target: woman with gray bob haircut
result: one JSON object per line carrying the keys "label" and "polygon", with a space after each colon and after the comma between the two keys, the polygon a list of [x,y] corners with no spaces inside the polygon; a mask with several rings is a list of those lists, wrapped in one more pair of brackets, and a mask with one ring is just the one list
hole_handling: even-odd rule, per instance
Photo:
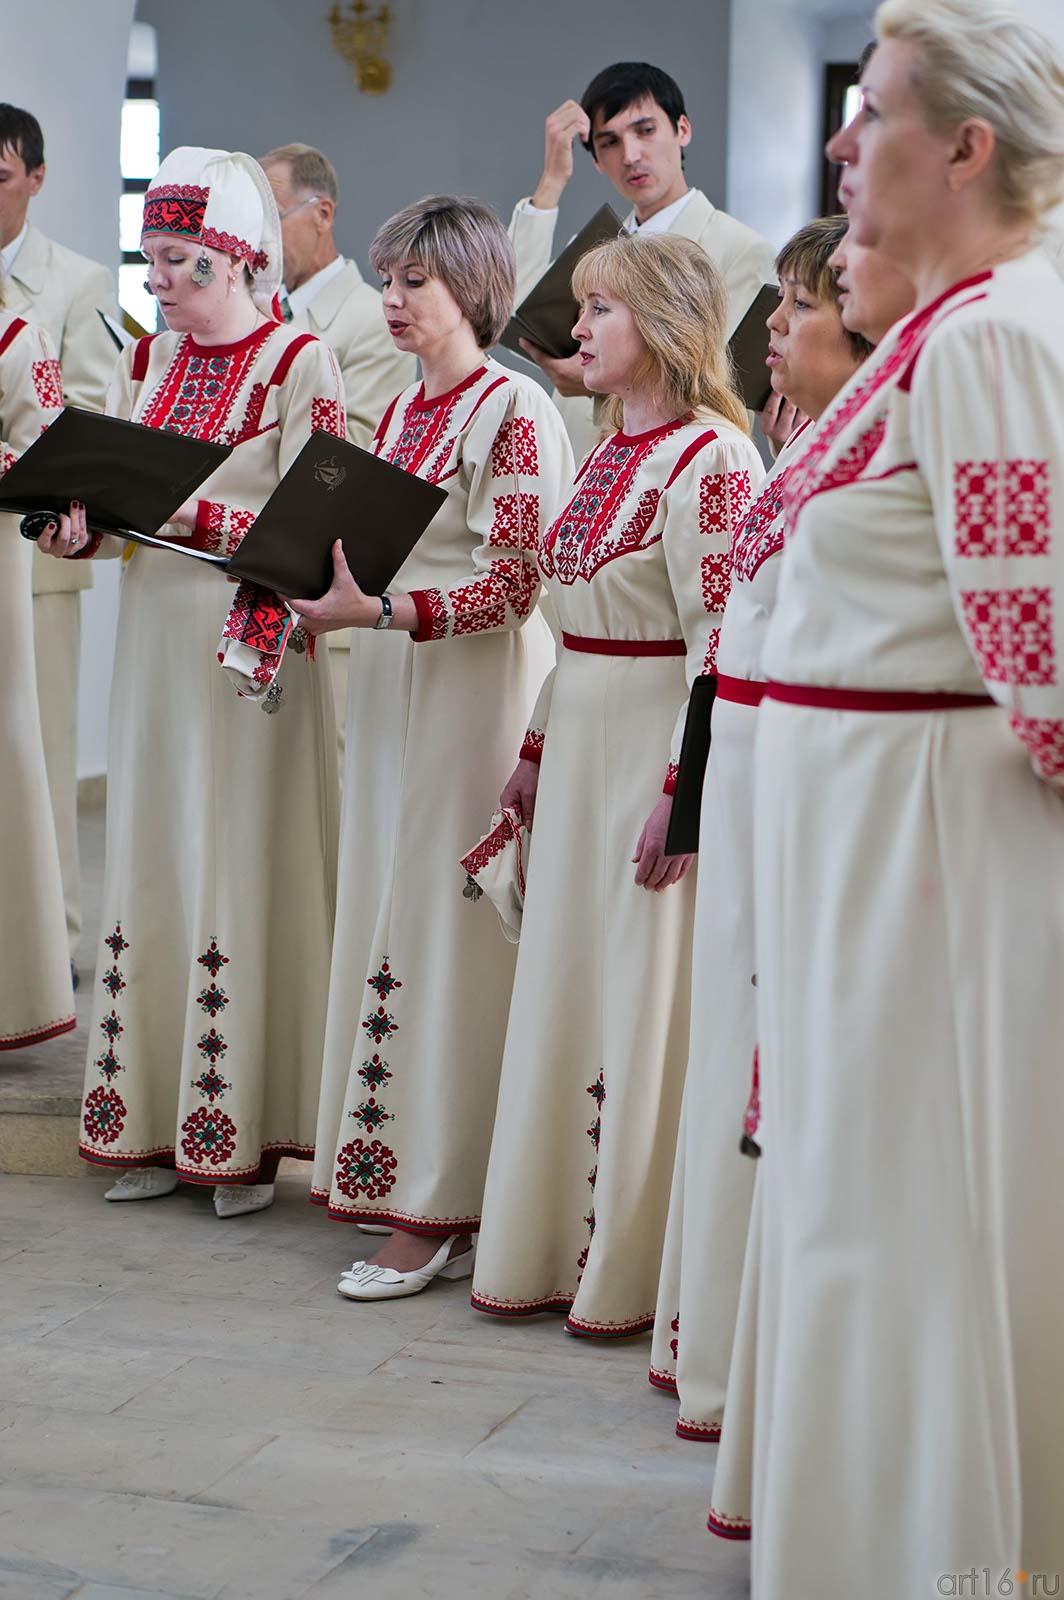
{"label": "woman with gray bob haircut", "polygon": [[537,611],[539,541],[571,479],[572,460],[561,419],[542,388],[486,356],[513,311],[514,254],[499,218],[479,201],[436,195],[403,210],[380,228],[370,257],[382,280],[384,313],[394,345],[419,359],[424,379],[391,402],[371,446],[380,457],[445,489],[448,497],[400,572],[390,595],[366,596],[351,579],[338,543],[334,586],[320,602],[295,602],[311,632],[353,627],[338,898],[313,1194],[332,1217],[392,1233],[367,1263],[361,1250],[336,1287],[350,1300],[379,1300],[418,1293],[436,1277],[471,1274],[514,968],[514,954],[487,908],[463,899],[459,859],[483,832],[522,739],[528,714],[552,659],[549,631]]}
{"label": "woman with gray bob haircut", "polygon": [[787,493],[788,544],[762,665],[770,686],[758,718],[755,786],[757,997],[762,1096],[771,1127],[758,1178],[763,1206],[753,1510],[753,1592],[760,1598],[961,1594],[973,1568],[999,1593],[1027,1591],[1021,1566],[1055,1591],[1064,1568],[1064,1072],[1064,625],[1064,287],[1040,245],[1045,216],[1064,190],[1064,60],[1051,41],[1002,0],[885,0],[856,118],[830,142],[855,244],[888,257],[916,286],[916,311],[896,324],[822,418]]}

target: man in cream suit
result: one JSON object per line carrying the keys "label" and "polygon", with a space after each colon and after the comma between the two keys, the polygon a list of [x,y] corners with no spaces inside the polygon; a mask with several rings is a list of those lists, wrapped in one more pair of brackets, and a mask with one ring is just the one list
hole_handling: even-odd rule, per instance
{"label": "man in cream suit", "polygon": [[[356,264],[338,254],[333,235],[338,189],[335,167],[321,152],[305,144],[293,143],[270,151],[260,159],[277,200],[282,225],[285,291],[281,301],[293,324],[314,333],[331,347],[340,367],[346,396],[347,430],[350,441],[367,449],[386,406],[416,378],[415,359],[396,350],[385,323],[379,291],[364,281]],[[328,634],[336,706],[342,746],[350,643],[350,630]]]}
{"label": "man in cream suit", "polygon": [[[0,294],[6,307],[47,330],[59,356],[66,402],[91,409],[100,409],[119,354],[97,311],[118,317],[113,276],[105,267],[47,238],[27,220],[29,202],[40,190],[45,178],[43,134],[35,116],[8,104],[0,104]],[[92,585],[91,562],[56,562],[34,551],[32,568],[35,645],[41,726],[60,857],[72,964],[75,958],[81,923],[77,819],[76,717],[80,623],[80,590]]]}
{"label": "man in cream suit", "polygon": [[[551,263],[559,200],[573,173],[573,142],[578,136],[600,173],[608,178],[629,209],[623,225],[627,232],[668,232],[697,241],[722,272],[728,292],[728,332],[730,336],[763,284],[774,281],[774,249],[751,228],[715,207],[700,190],[688,188],[682,160],[693,135],[679,86],[665,72],[645,63],[618,63],[597,74],[578,103],[569,99],[547,118],[545,166],[532,196],[517,203],[509,228],[518,261],[517,300],[521,300]],[[556,360],[522,340],[523,346],[555,385],[555,395],[579,462],[599,437],[592,403],[583,385],[578,357]]]}

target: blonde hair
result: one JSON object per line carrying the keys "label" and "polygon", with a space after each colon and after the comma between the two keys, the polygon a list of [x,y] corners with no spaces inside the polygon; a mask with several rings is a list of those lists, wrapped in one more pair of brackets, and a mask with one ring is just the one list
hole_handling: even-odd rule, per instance
{"label": "blonde hair", "polygon": [[1036,224],[1064,195],[1064,60],[1049,38],[1005,0],[884,0],[875,16],[877,38],[910,42],[922,55],[914,77],[914,88],[932,128],[944,132],[972,118],[987,122],[995,135],[997,189],[1002,210],[1009,218]]}
{"label": "blonde hair", "polygon": [[516,287],[516,269],[513,248],[501,220],[491,208],[475,199],[444,195],[426,197],[391,217],[378,231],[370,246],[370,262],[378,274],[403,262],[411,261],[429,276],[442,280],[471,326],[482,350],[495,344],[513,313]]}
{"label": "blonde hair", "polygon": [[[573,294],[581,302],[595,294],[619,300],[630,309],[647,351],[637,382],[654,390],[677,417],[690,413],[720,418],[748,434],[750,426],[745,405],[735,386],[726,340],[727,293],[720,273],[704,250],[692,240],[661,233],[655,236],[627,236],[608,241],[585,254],[578,263],[572,279]],[[618,396],[608,396],[603,412],[609,427],[620,428],[623,408]]]}

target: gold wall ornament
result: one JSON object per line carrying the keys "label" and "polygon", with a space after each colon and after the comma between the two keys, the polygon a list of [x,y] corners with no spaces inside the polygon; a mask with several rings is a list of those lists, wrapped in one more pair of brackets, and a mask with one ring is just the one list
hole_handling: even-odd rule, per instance
{"label": "gold wall ornament", "polygon": [[338,3],[333,5],[328,18],[334,48],[353,66],[360,91],[375,94],[383,93],[390,87],[392,70],[385,56],[392,17],[390,7],[386,4],[379,6],[374,13],[365,0],[351,0],[347,15]]}

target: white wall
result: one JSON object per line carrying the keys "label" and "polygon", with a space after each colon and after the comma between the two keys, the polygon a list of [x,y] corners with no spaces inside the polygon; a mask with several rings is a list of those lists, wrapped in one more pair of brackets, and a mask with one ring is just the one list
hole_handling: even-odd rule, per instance
{"label": "white wall", "polygon": [[[529,193],[541,171],[544,117],[564,98],[579,96],[594,73],[616,59],[650,60],[674,75],[684,89],[696,134],[688,165],[691,181],[723,200],[730,0],[670,0],[667,5],[647,6],[644,0],[611,0],[609,5],[540,0],[534,5],[500,4],[498,0],[398,0],[393,4],[392,89],[378,97],[359,93],[350,68],[331,46],[325,0],[308,6],[279,0],[139,0],[136,16],[157,28],[163,150],[184,143],[243,148],[255,154],[296,139],[322,147],[338,168],[341,190],[337,236],[340,247],[366,268],[367,247],[378,225],[400,207],[434,190],[476,194],[508,215],[516,199]],[[578,147],[574,180],[563,202],[562,227],[573,232],[611,192]]]}
{"label": "white wall", "polygon": [[864,0],[856,0],[844,11],[845,0],[825,0],[735,0],[731,31],[728,140],[727,209],[757,228],[777,247],[819,211],[823,112],[824,66],[829,61],[855,60],[872,35],[871,11]]}
{"label": "white wall", "polygon": [[[30,9],[23,0],[0,0],[0,38],[2,42],[0,96],[33,111],[44,128],[48,171],[45,186],[30,210],[33,221],[58,241],[111,266],[117,266],[117,213],[120,188],[119,125],[134,0],[92,0],[92,4],[72,5],[69,0],[34,0]],[[117,609],[117,563],[99,563],[94,588],[83,595],[83,630],[79,700],[79,774],[102,773],[106,763],[106,725]]]}

